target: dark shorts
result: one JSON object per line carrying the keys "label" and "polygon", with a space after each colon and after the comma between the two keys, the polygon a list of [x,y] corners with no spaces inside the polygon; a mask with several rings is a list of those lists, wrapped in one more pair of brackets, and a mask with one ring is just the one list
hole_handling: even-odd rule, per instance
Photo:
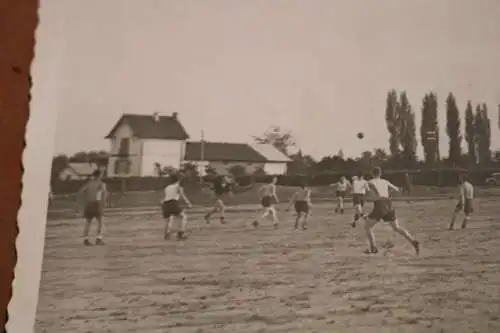
{"label": "dark shorts", "polygon": [[371,219],[377,221],[383,220],[385,222],[392,222],[396,220],[395,210],[392,205],[391,199],[387,199],[377,199],[374,203],[373,209],[367,217]]}
{"label": "dark shorts", "polygon": [[304,201],[296,201],[295,204],[295,210],[297,214],[302,213],[309,213],[309,206],[308,202]]}
{"label": "dark shorts", "polygon": [[102,218],[103,212],[103,210],[101,202],[97,201],[92,201],[94,202],[90,202],[85,205],[83,215],[86,220],[90,220],[94,218],[98,219]]}
{"label": "dark shorts", "polygon": [[355,193],[354,195],[353,193],[353,205],[359,205],[363,206],[365,203],[365,195],[363,194],[359,194]]}
{"label": "dark shorts", "polygon": [[167,201],[162,202],[162,210],[163,218],[167,219],[171,217],[172,216],[176,216],[176,217],[180,216],[183,210],[182,209],[178,200],[171,200]]}
{"label": "dark shorts", "polygon": [[342,190],[337,190],[336,193],[336,197],[339,198],[345,198],[346,194],[346,191]]}
{"label": "dark shorts", "polygon": [[456,209],[457,212],[463,210],[464,214],[468,215],[472,214],[474,210],[473,209],[472,200],[470,199],[465,199],[465,201],[464,203],[460,202],[457,204]]}
{"label": "dark shorts", "polygon": [[273,203],[272,197],[270,196],[264,196],[263,198],[262,196],[261,203],[262,207],[267,208],[271,207]]}

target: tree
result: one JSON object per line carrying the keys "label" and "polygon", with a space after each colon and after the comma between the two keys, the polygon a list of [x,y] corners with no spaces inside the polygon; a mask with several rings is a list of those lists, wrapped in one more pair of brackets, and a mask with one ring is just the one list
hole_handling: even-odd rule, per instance
{"label": "tree", "polygon": [[465,137],[467,145],[468,151],[469,163],[473,164],[477,164],[477,152],[476,141],[475,120],[471,101],[469,100],[467,103],[465,115]]}
{"label": "tree", "polygon": [[301,149],[296,154],[292,154],[290,157],[292,161],[288,163],[287,172],[290,174],[306,174],[313,168],[316,163],[314,159],[311,156],[303,154]]}
{"label": "tree", "polygon": [[425,95],[423,100],[421,112],[422,114],[421,125],[420,129],[421,143],[423,147],[425,162],[430,165],[434,165],[440,158],[439,153],[439,129],[437,115],[437,95],[431,92],[431,93]]}
{"label": "tree", "polygon": [[247,174],[245,167],[240,165],[232,165],[228,170],[231,175],[236,178],[246,176]]}
{"label": "tree", "polygon": [[401,153],[402,161],[405,167],[411,167],[415,165],[417,161],[416,151],[417,147],[416,131],[415,116],[408,99],[406,91],[401,92],[397,110],[398,111],[397,120],[399,131],[399,142],[402,149]]}
{"label": "tree", "polygon": [[56,156],[52,158],[51,175],[51,184],[53,184],[59,177],[62,171],[67,168],[69,164],[69,157],[63,154],[61,154]]}
{"label": "tree", "polygon": [[387,95],[386,104],[385,117],[387,129],[389,133],[389,151],[393,158],[399,156],[400,140],[399,142],[398,113],[398,105],[397,94],[395,90],[391,90]]}
{"label": "tree", "polygon": [[295,140],[292,134],[288,131],[284,131],[278,126],[273,126],[262,135],[260,136],[253,136],[254,142],[261,144],[270,144],[283,153],[289,157],[289,149],[296,146]]}
{"label": "tree", "polygon": [[498,106],[498,114],[497,125],[500,130],[500,103]]}
{"label": "tree", "polygon": [[462,153],[461,149],[462,137],[460,129],[461,124],[460,119],[459,111],[456,102],[455,98],[451,92],[448,96],[446,103],[446,131],[449,138],[449,155],[448,159],[451,164],[455,166],[460,164]]}
{"label": "tree", "polygon": [[491,126],[489,117],[487,107],[485,103],[481,105],[477,105],[476,110],[475,121],[474,123],[477,152],[479,163],[483,165],[488,165],[491,161]]}

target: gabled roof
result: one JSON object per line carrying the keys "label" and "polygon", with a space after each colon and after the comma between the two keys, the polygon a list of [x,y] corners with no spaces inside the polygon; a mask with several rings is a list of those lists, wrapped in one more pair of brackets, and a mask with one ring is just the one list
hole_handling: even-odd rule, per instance
{"label": "gabled roof", "polygon": [[252,147],[255,150],[260,154],[266,158],[268,162],[289,162],[293,161],[290,158],[270,144],[253,144]]}
{"label": "gabled roof", "polygon": [[158,139],[185,140],[189,138],[189,136],[177,117],[175,113],[171,116],[159,116],[157,122],[153,115],[122,114],[122,116],[105,138],[109,139],[114,137],[116,131],[122,124],[126,124],[130,126],[135,136],[140,139]]}
{"label": "gabled roof", "polygon": [[[235,162],[251,162],[255,163],[274,162],[288,162],[291,160],[278,151],[271,145],[262,145],[259,150],[249,144],[243,143],[231,143],[209,142],[204,142],[203,160],[210,162],[220,161]],[[202,142],[187,142],[186,146],[185,161],[202,161]]]}
{"label": "gabled roof", "polygon": [[[267,162],[266,158],[253,149],[248,144],[242,143],[231,143],[209,142],[204,142],[203,161],[222,161],[245,162]],[[202,146],[201,142],[187,142],[186,147],[185,160],[190,161],[202,161]]]}

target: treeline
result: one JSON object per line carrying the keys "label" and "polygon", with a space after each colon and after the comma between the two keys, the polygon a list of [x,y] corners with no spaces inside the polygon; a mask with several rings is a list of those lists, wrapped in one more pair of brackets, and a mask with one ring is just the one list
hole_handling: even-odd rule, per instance
{"label": "treeline", "polygon": [[[414,110],[405,91],[390,90],[387,94],[384,116],[388,134],[388,151],[381,148],[363,152],[359,157],[345,157],[342,150],[316,160],[299,149],[296,153],[290,152],[297,146],[293,134],[275,125],[260,136],[255,136],[254,141],[258,143],[270,143],[293,160],[288,165],[288,175],[304,175],[311,177],[323,174],[359,174],[365,172],[374,166],[380,166],[386,170],[406,170],[414,173],[419,170],[453,169],[459,168],[478,171],[485,175],[492,170],[500,167],[500,151],[491,151],[491,122],[487,105],[483,103],[474,104],[470,100],[466,104],[463,118],[454,95],[450,92],[446,99],[444,110],[440,110],[438,96],[432,92],[427,93],[422,99],[420,108],[421,118],[418,137]],[[95,163],[102,166],[108,166],[108,153],[104,151],[92,151],[88,152],[80,152],[71,156],[61,155],[53,157],[51,182],[57,181],[60,173],[70,163]],[[439,152],[441,130],[446,131],[448,142],[448,155],[444,159]],[[234,166],[227,170],[238,178],[248,176],[242,167]],[[195,166],[186,165],[183,169],[190,174],[191,178],[198,178]],[[443,112],[447,115],[445,125],[439,125],[438,114]],[[423,161],[417,157],[418,144],[422,146],[424,154]],[[255,172],[254,176],[265,176],[264,171],[260,169]],[[498,106],[498,125],[500,129],[500,106]]]}
{"label": "treeline", "polygon": [[[441,165],[449,167],[458,167],[472,169],[479,167],[486,168],[492,166],[498,156],[493,156],[491,148],[491,123],[488,112],[488,106],[484,103],[474,105],[470,99],[465,106],[465,115],[463,120],[460,114],[460,109],[452,92],[448,94],[445,107],[446,117],[446,123],[444,127],[448,138],[448,154],[447,158],[441,158],[439,149],[441,127],[438,120],[438,96],[431,91],[423,97],[421,109],[420,140],[424,153],[424,165],[435,167]],[[408,100],[406,92],[401,92],[398,97],[397,91],[393,90],[387,94],[386,111],[386,122],[389,135],[389,144],[391,158],[398,161],[400,166],[410,168],[414,167],[418,164],[417,153],[418,144],[415,118],[415,114]],[[464,152],[462,148],[462,142],[465,138],[467,150]],[[466,124],[462,135],[462,120]]]}

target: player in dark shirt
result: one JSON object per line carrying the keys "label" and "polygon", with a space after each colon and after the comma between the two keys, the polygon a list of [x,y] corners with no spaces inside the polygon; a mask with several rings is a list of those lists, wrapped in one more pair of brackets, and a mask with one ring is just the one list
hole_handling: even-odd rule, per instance
{"label": "player in dark shirt", "polygon": [[233,182],[229,181],[228,177],[220,175],[216,175],[211,181],[211,189],[216,199],[213,207],[211,211],[205,215],[205,220],[207,224],[210,223],[210,219],[214,213],[221,212],[220,220],[223,224],[226,222],[225,217],[225,207],[224,201],[228,196],[232,196]]}

